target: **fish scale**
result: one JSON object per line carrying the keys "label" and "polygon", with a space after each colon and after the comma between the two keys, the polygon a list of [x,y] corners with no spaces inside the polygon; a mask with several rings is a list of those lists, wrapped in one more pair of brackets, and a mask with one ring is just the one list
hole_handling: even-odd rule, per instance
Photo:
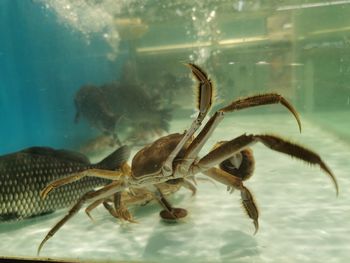
{"label": "fish scale", "polygon": [[109,183],[110,180],[93,177],[84,178],[75,183],[66,185],[59,188],[51,194],[43,201],[40,196],[40,191],[50,182],[66,176],[70,174],[92,168],[97,168],[109,170],[115,170],[119,168],[121,164],[126,161],[130,154],[129,147],[123,146],[118,149],[97,164],[91,164],[87,157],[79,153],[66,150],[57,150],[45,147],[32,147],[18,152],[0,156],[0,221],[19,220],[44,214],[50,213],[56,210],[70,206],[80,198],[86,192]]}

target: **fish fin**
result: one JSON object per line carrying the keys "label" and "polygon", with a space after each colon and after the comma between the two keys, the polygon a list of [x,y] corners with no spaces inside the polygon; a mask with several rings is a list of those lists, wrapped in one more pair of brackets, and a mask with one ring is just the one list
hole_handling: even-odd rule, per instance
{"label": "fish fin", "polygon": [[122,164],[128,160],[130,156],[131,150],[129,146],[123,145],[125,146],[122,146],[116,150],[108,156],[98,163],[95,165],[98,167],[100,167],[104,169],[113,170],[120,168],[121,164]]}
{"label": "fish fin", "polygon": [[11,212],[9,213],[4,213],[0,214],[0,222],[5,221],[13,221],[21,219],[21,216],[16,212]]}
{"label": "fish fin", "polygon": [[49,210],[47,211],[43,211],[39,213],[31,215],[32,216],[27,217],[28,219],[30,218],[34,218],[47,215],[51,214],[55,212],[55,210]]}

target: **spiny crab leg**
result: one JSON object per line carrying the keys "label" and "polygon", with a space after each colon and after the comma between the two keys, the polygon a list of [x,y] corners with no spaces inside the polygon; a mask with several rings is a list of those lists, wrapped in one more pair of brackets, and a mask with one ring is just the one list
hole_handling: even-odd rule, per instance
{"label": "spiny crab leg", "polygon": [[236,189],[240,189],[242,185],[242,180],[239,178],[230,174],[223,170],[215,167],[214,167],[207,170],[204,170],[202,173],[220,183],[233,188]]}
{"label": "spiny crab leg", "polygon": [[175,158],[186,143],[193,135],[198,129],[200,127],[203,120],[207,114],[212,104],[213,94],[213,87],[211,81],[205,72],[197,66],[191,63],[185,64],[190,67],[193,74],[198,81],[197,93],[197,106],[199,110],[198,116],[193,122],[190,128],[184,135],[182,139],[178,144],[175,149],[171,152],[164,164],[162,168],[162,171],[165,176],[173,175],[173,162]]}
{"label": "spiny crab leg", "polygon": [[297,112],[291,104],[282,96],[278,94],[274,93],[265,93],[267,94],[262,94],[244,98],[234,101],[232,103],[225,107],[220,109],[219,111],[226,112],[230,112],[248,108],[264,105],[275,104],[281,103],[284,106],[293,114],[297,122],[299,127],[299,131],[301,132],[301,122],[299,116]]}
{"label": "spiny crab leg", "polygon": [[244,134],[236,138],[221,145],[209,153],[197,162],[192,168],[192,172],[193,174],[210,169],[211,168],[234,155],[236,153],[241,151],[245,148],[257,142],[261,142],[266,146],[271,149],[291,156],[304,161],[310,164],[317,165],[330,177],[335,187],[337,196],[339,192],[339,188],[335,177],[331,171],[323,161],[318,154],[310,150],[296,144],[287,141],[283,139],[276,136],[270,135],[248,135]]}
{"label": "spiny crab leg", "polygon": [[300,133],[301,131],[301,124],[300,119],[297,112],[294,108],[285,98],[278,94],[272,93],[266,93],[268,94],[263,94],[244,98],[242,99],[231,102],[228,106],[222,108],[215,113],[206,124],[196,138],[195,138],[186,151],[185,155],[184,160],[178,167],[183,173],[187,171],[193,162],[200,151],[212,134],[214,130],[220,122],[224,117],[224,113],[229,112],[240,110],[252,107],[280,103],[288,109],[294,116],[297,121],[299,128]]}
{"label": "spiny crab leg", "polygon": [[86,202],[96,202],[97,200],[104,199],[118,192],[122,191],[126,188],[124,184],[125,183],[115,181],[111,183],[98,190],[88,192],[82,196],[74,206],[69,210],[67,215],[62,218],[48,233],[42,241],[39,246],[37,251],[37,255],[39,255],[41,250],[44,245],[65,223],[79,211]]}
{"label": "spiny crab leg", "polygon": [[251,193],[248,188],[243,185],[242,186],[240,190],[241,190],[241,198],[243,206],[247,214],[253,221],[255,228],[254,235],[256,234],[259,228],[258,217],[259,217],[259,213],[252,194]]}

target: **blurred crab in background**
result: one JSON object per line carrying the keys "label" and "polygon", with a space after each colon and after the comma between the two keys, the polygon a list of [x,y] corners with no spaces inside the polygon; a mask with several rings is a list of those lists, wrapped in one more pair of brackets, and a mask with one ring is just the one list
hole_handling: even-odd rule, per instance
{"label": "blurred crab in background", "polygon": [[[162,190],[162,185],[169,184],[186,183],[196,175],[201,173],[233,189],[239,190],[241,194],[241,201],[245,210],[254,223],[256,232],[259,227],[258,221],[259,215],[253,196],[248,188],[244,186],[244,181],[252,176],[254,169],[254,160],[253,153],[250,147],[259,142],[272,150],[283,153],[311,164],[319,166],[331,179],[338,195],[338,185],[335,177],[317,153],[277,136],[266,134],[244,134],[229,141],[218,142],[204,157],[198,157],[199,153],[218,125],[223,119],[226,113],[253,107],[279,103],[289,110],[294,116],[301,132],[301,124],[297,112],[289,102],[279,94],[271,93],[257,95],[235,100],[228,105],[216,111],[206,123],[202,129],[195,135],[211,107],[213,100],[213,85],[205,72],[197,65],[191,63],[187,64],[198,83],[197,88],[197,101],[198,115],[188,130],[183,133],[176,133],[161,137],[138,151],[132,160],[131,166],[125,161],[121,168],[115,171],[109,171],[98,169],[90,169],[50,183],[41,193],[43,199],[53,190],[63,185],[74,182],[86,176],[94,176],[114,180],[109,184],[99,189],[87,192],[49,232],[39,246],[38,253],[48,239],[52,237],[63,225],[69,219],[80,210],[85,203],[98,204],[109,198],[115,197],[115,195],[133,189],[146,189],[161,204],[164,209],[161,213],[161,217],[175,220],[185,217],[187,213],[186,209],[173,207],[167,200]],[[119,205],[109,207],[113,212],[117,211],[117,217],[132,221],[131,215],[124,208],[122,213]]]}

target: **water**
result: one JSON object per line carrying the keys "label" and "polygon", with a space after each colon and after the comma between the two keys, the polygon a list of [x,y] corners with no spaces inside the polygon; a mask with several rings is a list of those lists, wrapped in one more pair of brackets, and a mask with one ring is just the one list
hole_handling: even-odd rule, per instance
{"label": "water", "polygon": [[[0,90],[1,154],[17,151],[26,147],[39,145],[77,150],[86,153],[94,162],[115,149],[108,125],[100,121],[104,115],[118,120],[116,130],[121,141],[133,145],[133,155],[144,144],[167,132],[181,132],[189,128],[194,112],[193,81],[189,72],[181,63],[191,61],[201,66],[213,80],[216,90],[214,110],[236,98],[266,92],[277,92],[286,97],[297,109],[301,115],[302,131],[300,135],[295,119],[279,105],[266,106],[228,114],[203,149],[201,156],[209,151],[215,142],[234,138],[244,133],[262,134],[273,133],[316,151],[332,170],[339,183],[340,193],[337,199],[330,179],[319,169],[270,150],[261,144],[253,146],[256,163],[255,175],[245,184],[254,194],[260,212],[258,233],[254,235],[254,226],[241,207],[238,190],[230,196],[223,185],[200,180],[195,198],[187,189],[182,189],[170,198],[172,203],[189,211],[189,216],[179,224],[166,224],[159,217],[160,207],[156,203],[143,207],[130,207],[138,224],[121,223],[112,217],[101,206],[93,211],[94,223],[81,211],[47,242],[41,253],[42,257],[52,257],[104,261],[179,262],[344,262],[350,259],[348,230],[350,197],[349,168],[350,79],[349,42],[349,1],[215,1],[162,1],[159,5],[152,2],[95,0],[63,1],[17,1],[5,0],[0,2]],[[61,210],[50,215],[17,222],[0,224],[0,256],[36,257],[36,248],[47,232],[67,211]],[[125,86],[118,98],[111,93],[107,95],[114,103],[105,101],[87,108],[102,115],[89,122],[82,112],[77,124],[74,99],[81,86],[89,84],[101,89],[106,83],[116,87]]]}

